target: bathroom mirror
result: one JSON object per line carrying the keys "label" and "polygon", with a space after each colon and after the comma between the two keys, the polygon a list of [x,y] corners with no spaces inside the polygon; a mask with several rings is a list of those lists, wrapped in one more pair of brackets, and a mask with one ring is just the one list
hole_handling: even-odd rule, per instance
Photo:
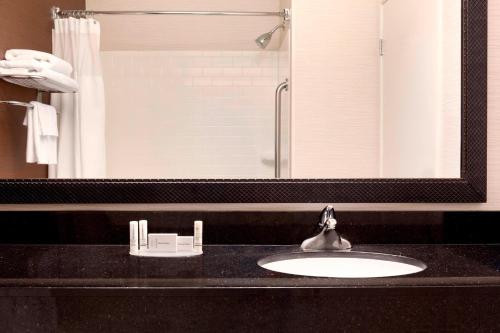
{"label": "bathroom mirror", "polygon": [[[96,63],[76,94],[52,94],[51,102],[59,112],[58,163],[46,167],[46,177],[24,181],[26,174],[14,175],[10,172],[0,184],[0,199],[5,202],[477,202],[486,200],[486,61],[487,9],[485,0],[361,0],[316,0],[207,1],[201,6],[197,1],[150,1],[140,4],[134,1],[86,0],[86,11],[55,11],[54,53],[69,61],[75,56],[66,44],[71,38],[65,35],[63,20],[87,21],[92,40],[87,41]],[[75,72],[87,70],[76,66]]]}

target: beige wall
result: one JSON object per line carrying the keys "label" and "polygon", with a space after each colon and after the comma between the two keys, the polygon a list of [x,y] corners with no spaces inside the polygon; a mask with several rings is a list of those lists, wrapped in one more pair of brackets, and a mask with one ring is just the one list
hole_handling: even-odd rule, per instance
{"label": "beige wall", "polygon": [[441,54],[440,49],[439,26],[440,22],[439,1],[433,0],[410,0],[406,1],[390,0],[382,5],[382,37],[384,41],[384,54],[382,58],[382,88],[383,92],[382,113],[382,178],[436,178],[437,139],[440,90],[439,86],[441,70],[439,61]]}
{"label": "beige wall", "polygon": [[[489,62],[488,77],[488,196],[488,203],[482,204],[337,204],[336,207],[341,210],[449,210],[474,210],[487,211],[500,210],[500,1],[489,1],[489,45],[488,58]],[[152,209],[165,210],[175,210],[179,209],[190,210],[280,210],[284,209],[291,210],[319,210],[324,204],[213,204],[199,205],[185,204],[183,205],[1,205],[0,210],[35,210],[39,209],[52,210],[67,210],[71,209],[80,210],[98,209],[105,210],[148,210]]]}
{"label": "beige wall", "polygon": [[324,0],[292,0],[292,85],[292,137],[291,170],[293,178],[375,178],[379,176],[380,123],[379,104],[379,10],[380,0],[366,0],[362,1],[342,0],[338,1]]}
{"label": "beige wall", "polygon": [[382,7],[382,37],[385,45],[382,60],[382,144],[382,178],[460,178],[461,118],[460,112],[461,92],[461,3],[456,0],[409,0],[405,1],[389,0]]}
{"label": "beige wall", "polygon": [[437,167],[438,173],[438,177],[445,177],[445,175],[456,175],[458,178],[460,174],[460,165],[461,155],[460,151],[461,143],[461,114],[455,111],[460,109],[461,105],[461,62],[461,35],[460,31],[461,23],[461,2],[456,0],[441,0],[441,10],[443,19],[442,24],[442,59],[444,62],[442,65],[443,70],[442,74],[440,126],[441,130],[439,140],[439,147],[440,154]]}
{"label": "beige wall", "polygon": [[[281,21],[279,17],[207,16],[150,16],[108,16],[102,15],[97,17],[101,23],[102,37],[102,50],[238,50],[259,50],[254,41],[258,36],[268,31]],[[279,0],[212,0],[208,1],[182,0],[87,0],[87,9],[98,10],[152,10],[195,11],[265,11],[275,12],[279,11]],[[269,50],[278,48],[279,38],[274,38],[268,47]]]}

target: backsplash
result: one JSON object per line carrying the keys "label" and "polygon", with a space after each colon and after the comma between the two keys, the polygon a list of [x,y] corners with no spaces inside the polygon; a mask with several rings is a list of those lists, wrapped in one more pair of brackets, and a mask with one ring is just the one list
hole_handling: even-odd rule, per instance
{"label": "backsplash", "polygon": [[[156,211],[85,211],[73,212],[69,211],[51,212],[34,211],[28,212],[0,212],[0,221],[2,228],[0,235],[0,244],[129,244],[129,220],[147,219],[150,232],[156,233],[174,232],[184,235],[191,235],[193,231],[193,220],[204,220],[203,244],[251,244],[298,245],[305,239],[314,235],[316,226],[319,220],[319,211],[284,211],[270,212],[246,211],[172,211],[168,212]],[[337,212],[338,222],[337,231],[355,245],[363,244],[465,244],[498,243],[499,226],[497,212],[428,212]]]}
{"label": "backsplash", "polygon": [[113,178],[270,178],[274,176],[274,92],[278,82],[280,59],[278,51],[147,51],[102,51],[103,70],[107,100],[107,153],[108,177]]}

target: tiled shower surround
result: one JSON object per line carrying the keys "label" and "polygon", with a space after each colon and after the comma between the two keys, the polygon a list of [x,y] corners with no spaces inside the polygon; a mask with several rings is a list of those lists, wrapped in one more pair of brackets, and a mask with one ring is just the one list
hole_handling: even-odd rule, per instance
{"label": "tiled shower surround", "polygon": [[274,93],[279,80],[280,56],[278,51],[102,51],[102,59],[106,93],[107,169],[109,178],[270,178],[274,176]]}

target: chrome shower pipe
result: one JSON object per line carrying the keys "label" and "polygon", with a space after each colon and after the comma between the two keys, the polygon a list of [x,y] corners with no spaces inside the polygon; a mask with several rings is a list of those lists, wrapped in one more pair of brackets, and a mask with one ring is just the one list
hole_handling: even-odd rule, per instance
{"label": "chrome shower pipe", "polygon": [[289,86],[288,79],[287,79],[276,87],[275,97],[275,178],[281,178],[281,136],[282,100],[282,91],[288,91]]}

